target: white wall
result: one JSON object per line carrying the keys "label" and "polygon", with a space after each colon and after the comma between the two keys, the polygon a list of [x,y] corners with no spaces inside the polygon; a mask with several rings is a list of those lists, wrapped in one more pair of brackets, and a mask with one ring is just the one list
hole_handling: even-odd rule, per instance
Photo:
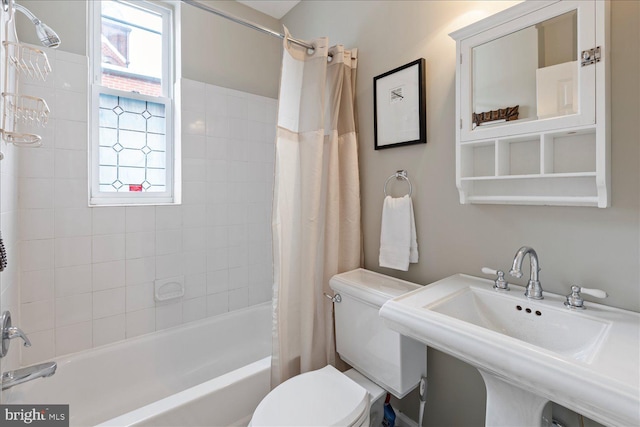
{"label": "white wall", "polygon": [[[359,49],[357,90],[365,264],[367,268],[415,282],[426,284],[455,273],[479,275],[481,266],[508,269],[517,249],[524,244],[534,246],[540,257],[542,286],[549,292],[566,294],[572,282],[604,289],[610,294],[606,304],[640,311],[640,204],[639,86],[640,2],[613,1],[611,26],[612,118],[612,207],[607,209],[570,207],[459,205],[455,182],[455,44],[448,33],[508,6],[510,2],[470,1],[302,1],[282,20],[296,37],[309,39],[328,35],[330,41]],[[421,57],[426,58],[427,124],[427,144],[373,151],[373,77]],[[439,352],[430,350],[428,356],[429,387],[425,425],[484,425],[485,386],[476,370]],[[414,204],[421,261],[406,273],[378,267],[378,258],[381,212],[384,180],[398,169],[407,169],[414,186]],[[417,418],[417,395],[411,394],[403,408]],[[526,283],[524,278],[513,280],[519,284]]]}
{"label": "white wall", "polygon": [[[8,264],[6,269],[0,273],[0,313],[7,310],[11,312],[13,325],[20,321],[20,249],[18,231],[19,214],[18,207],[18,180],[19,150],[12,145],[0,140],[0,152],[5,156],[0,162],[0,230],[6,251]],[[20,348],[22,344],[18,340],[14,340],[7,355],[0,360],[0,365],[2,372],[19,367]],[[5,27],[8,15],[0,12],[0,40],[5,41]],[[4,64],[5,47],[1,47],[0,55],[3,65],[0,69],[0,82],[4,82],[5,69]],[[9,68],[10,81],[16,73]],[[3,392],[0,389],[0,400]],[[0,105],[4,101],[0,99]],[[11,126],[6,130],[12,130]],[[10,35],[10,40],[14,40]]]}
{"label": "white wall", "polygon": [[[173,326],[269,300],[272,280],[270,218],[276,111],[276,100],[190,80],[183,80],[182,166],[183,170],[183,205],[176,206],[87,207],[87,160],[86,57],[47,49],[54,70],[45,85],[24,85],[23,92],[50,100],[52,119],[43,134],[43,147],[38,149],[22,148],[19,175],[22,252],[21,327],[31,338],[33,346],[22,351],[22,361],[25,365]],[[186,293],[180,300],[162,303],[154,302],[153,280],[184,276]]]}
{"label": "white wall", "polygon": [[[39,149],[20,149],[21,163],[12,170],[7,162],[4,170],[20,176],[20,226],[23,257],[21,299],[16,285],[11,293],[21,326],[35,344],[21,354],[23,365],[183,323],[270,299],[272,281],[270,221],[276,105],[282,42],[186,5],[182,5],[182,72],[183,78],[183,205],[150,207],[87,207],[87,126],[86,99],[87,72],[86,45],[86,1],[59,1],[23,0],[23,4],[58,32],[63,42],[58,50],[45,49],[55,70],[45,84],[25,86],[24,92],[47,99],[52,111],[52,120],[42,132],[44,145]],[[185,275],[187,294],[177,303],[154,303],[152,285],[155,279]],[[243,5],[226,1],[203,2],[279,31],[278,21]],[[22,41],[37,43],[31,22],[18,14],[18,34]],[[15,225],[8,238],[17,239],[17,193],[3,190],[3,197],[15,197],[15,214],[6,218]],[[12,186],[11,177],[2,180],[3,185]]]}

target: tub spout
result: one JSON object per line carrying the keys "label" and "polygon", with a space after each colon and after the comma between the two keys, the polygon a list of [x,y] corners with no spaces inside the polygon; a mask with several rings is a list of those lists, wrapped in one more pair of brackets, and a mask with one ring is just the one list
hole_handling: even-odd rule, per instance
{"label": "tub spout", "polygon": [[47,362],[40,364],[34,365],[16,370],[3,373],[1,377],[2,390],[8,389],[16,385],[20,384],[39,378],[49,377],[55,374],[57,367],[57,362]]}

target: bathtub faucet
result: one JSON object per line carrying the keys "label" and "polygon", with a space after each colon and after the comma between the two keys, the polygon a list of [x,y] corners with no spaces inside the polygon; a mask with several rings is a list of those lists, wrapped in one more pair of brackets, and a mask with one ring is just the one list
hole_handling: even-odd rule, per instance
{"label": "bathtub faucet", "polygon": [[47,362],[40,364],[34,365],[16,370],[3,373],[1,377],[2,390],[8,389],[16,385],[20,384],[39,378],[49,377],[55,374],[57,367],[57,362]]}

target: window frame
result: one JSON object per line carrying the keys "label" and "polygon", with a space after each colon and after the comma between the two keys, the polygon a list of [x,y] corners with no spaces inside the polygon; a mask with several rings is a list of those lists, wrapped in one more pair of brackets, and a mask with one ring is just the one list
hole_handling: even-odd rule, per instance
{"label": "window frame", "polygon": [[[162,18],[162,61],[161,96],[153,96],[111,88],[102,85],[102,53],[101,49],[102,1],[89,1],[89,94],[89,189],[89,206],[178,204],[176,170],[178,165],[177,150],[179,132],[177,108],[177,99],[179,92],[177,83],[178,59],[175,48],[177,41],[177,23],[178,9],[148,1],[114,0],[120,3],[159,14]],[[100,94],[104,94],[157,103],[165,104],[166,130],[165,138],[166,144],[166,192],[106,192],[100,190],[99,173],[99,110]]]}

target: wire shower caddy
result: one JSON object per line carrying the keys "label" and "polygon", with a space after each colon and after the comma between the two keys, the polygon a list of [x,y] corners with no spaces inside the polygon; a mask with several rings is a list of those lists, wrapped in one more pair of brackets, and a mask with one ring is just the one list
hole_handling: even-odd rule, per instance
{"label": "wire shower caddy", "polygon": [[[38,134],[26,132],[20,132],[16,130],[17,125],[25,125],[31,127],[44,127],[48,121],[50,110],[45,100],[41,98],[20,93],[18,86],[21,77],[27,80],[45,82],[52,69],[47,56],[45,52],[37,48],[21,44],[18,39],[15,26],[15,12],[11,6],[8,11],[11,17],[7,20],[5,35],[2,45],[4,49],[4,79],[2,91],[2,121],[0,131],[2,137],[6,142],[19,146],[40,147],[43,139]],[[14,42],[9,40],[9,26],[13,27]]]}

